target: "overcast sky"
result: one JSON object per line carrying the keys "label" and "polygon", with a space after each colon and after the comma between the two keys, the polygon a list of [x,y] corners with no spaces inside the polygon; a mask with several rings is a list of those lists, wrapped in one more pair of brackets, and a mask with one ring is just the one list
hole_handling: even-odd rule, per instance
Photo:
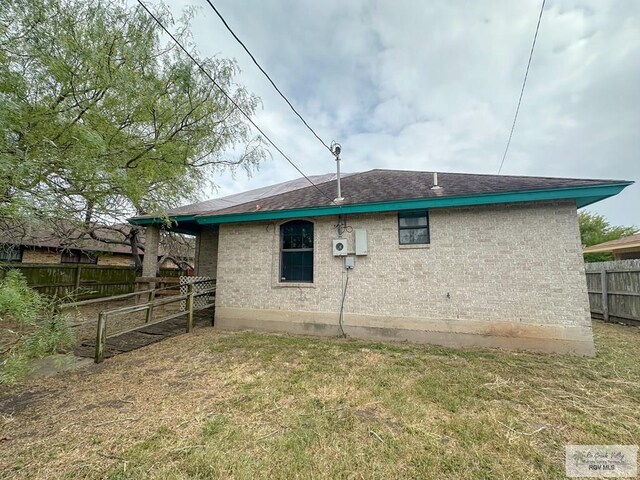
{"label": "overcast sky", "polygon": [[[342,143],[343,171],[356,172],[376,168],[483,173],[496,173],[506,144],[526,66],[541,2],[537,0],[493,1],[289,0],[285,1],[215,0],[214,4],[286,95],[325,141]],[[549,0],[546,4],[524,98],[503,174],[639,180],[640,171],[640,1]],[[306,130],[224,27],[204,0],[190,2],[202,8],[191,26],[200,55],[234,57],[243,71],[236,80],[262,98],[262,107],[254,119],[307,175],[335,171],[335,163],[328,151]],[[298,173],[273,150],[272,155],[250,179],[243,173],[219,176],[217,197],[299,177]],[[605,215],[615,224],[640,224],[640,185],[635,184],[617,196],[587,208]],[[169,3],[177,12],[186,2],[173,0]]]}

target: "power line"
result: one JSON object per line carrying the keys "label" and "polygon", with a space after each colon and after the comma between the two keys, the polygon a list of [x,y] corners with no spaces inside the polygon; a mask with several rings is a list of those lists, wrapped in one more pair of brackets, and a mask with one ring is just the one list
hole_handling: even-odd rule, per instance
{"label": "power line", "polygon": [[146,6],[141,0],[137,0],[137,2],[175,43],[194,63],[199,69],[220,91],[231,103],[269,143],[314,187],[324,196],[328,199],[333,202],[333,199],[320,189],[269,137],[251,118],[249,114],[242,109],[238,104],[215,80],[209,73],[178,40]]}
{"label": "power line", "polygon": [[274,88],[285,101],[302,122],[323,145],[326,148],[333,154],[336,155],[328,144],[320,137],[295,108],[286,96],[282,92],[268,74],[258,62],[254,56],[231,28],[222,15],[210,0],[206,0],[207,2],[220,19],[224,25],[234,38],[242,47],[252,60],[254,63],[269,81]]}
{"label": "power line", "polygon": [[523,83],[518,102],[513,122],[508,140],[502,159],[500,166],[498,170],[498,174],[500,174],[503,167],[510,144],[515,127],[527,79],[535,46],[546,0],[543,0],[542,3],[531,49],[525,74]]}

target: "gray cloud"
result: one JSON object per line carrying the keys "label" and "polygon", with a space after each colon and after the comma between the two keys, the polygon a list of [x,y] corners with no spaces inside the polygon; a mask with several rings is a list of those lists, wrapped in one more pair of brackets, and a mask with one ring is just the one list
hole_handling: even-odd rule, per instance
{"label": "gray cloud", "polygon": [[[343,145],[344,169],[351,171],[386,168],[496,173],[506,143],[529,52],[540,4],[539,0],[451,2],[401,1],[287,1],[273,2],[217,0],[216,5],[282,89],[325,140],[338,140]],[[566,0],[547,2],[516,130],[503,172],[509,174],[640,179],[640,164],[640,3],[633,1]],[[203,1],[202,8],[193,25],[194,38],[201,54],[235,57],[243,70],[237,80],[262,97],[263,106],[256,119],[274,140],[310,175],[334,170],[332,158],[298,121]],[[298,177],[297,172],[274,153],[253,177],[222,175],[218,181],[222,195]],[[634,185],[618,196],[590,207],[617,224],[640,224],[640,186]],[[176,1],[172,5],[178,10],[184,3]]]}

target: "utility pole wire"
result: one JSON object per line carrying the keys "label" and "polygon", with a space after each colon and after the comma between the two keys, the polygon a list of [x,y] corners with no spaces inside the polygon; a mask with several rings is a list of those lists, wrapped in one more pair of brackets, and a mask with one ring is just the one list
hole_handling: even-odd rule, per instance
{"label": "utility pole wire", "polygon": [[234,38],[242,47],[252,60],[254,63],[269,81],[274,88],[285,101],[302,122],[323,145],[326,148],[335,156],[335,154],[327,143],[322,140],[322,139],[295,108],[286,96],[282,92],[268,74],[258,62],[254,56],[227,23],[225,19],[219,11],[214,5],[211,0],[206,0],[209,5],[220,19],[224,25]]}
{"label": "utility pole wire", "polygon": [[523,96],[528,75],[537,38],[546,0],[543,0],[542,3],[536,28],[534,37],[523,82],[513,122],[506,147],[502,159],[498,172],[500,174],[504,164],[514,131],[519,111]]}
{"label": "utility pole wire", "polygon": [[249,114],[242,109],[238,104],[215,80],[209,73],[177,39],[147,7],[141,0],[136,1],[175,43],[194,63],[199,69],[242,114],[250,123],[292,166],[314,187],[324,196],[333,203],[333,199],[319,188],[268,136],[251,118]]}

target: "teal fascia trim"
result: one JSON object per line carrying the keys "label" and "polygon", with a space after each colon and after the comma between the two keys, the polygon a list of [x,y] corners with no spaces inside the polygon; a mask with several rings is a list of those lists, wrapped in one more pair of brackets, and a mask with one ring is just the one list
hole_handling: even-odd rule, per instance
{"label": "teal fascia trim", "polygon": [[[182,216],[168,217],[172,225],[166,229],[166,230],[178,233],[190,235],[197,235],[198,231],[187,228],[182,228],[179,222],[195,222],[195,215],[186,215]],[[158,217],[153,217],[151,218],[132,218],[127,220],[131,225],[145,226],[155,224],[164,224],[166,219]]]}
{"label": "teal fascia trim", "polygon": [[[203,216],[195,216],[194,220],[199,224],[204,225],[271,220],[344,214],[368,213],[406,210],[472,206],[494,204],[528,202],[571,199],[575,199],[578,208],[617,194],[634,182],[626,182],[616,184],[541,190],[449,197],[442,197],[362,204],[305,208],[301,209],[254,212],[236,214]],[[179,222],[177,217],[171,219]]]}
{"label": "teal fascia trim", "polygon": [[607,198],[610,196],[587,196],[589,197],[584,196],[586,197],[581,197],[576,199],[577,203],[577,208],[582,208]]}
{"label": "teal fascia trim", "polygon": [[[150,218],[131,218],[126,221],[133,225],[147,225],[159,223],[163,223],[165,219],[158,217],[154,217]],[[172,216],[168,217],[169,221],[175,222],[194,221],[196,216],[194,215],[186,215],[182,216]]]}
{"label": "teal fascia trim", "polygon": [[192,230],[183,228],[175,227],[171,226],[168,230],[172,232],[194,236],[197,235],[198,231],[196,230]]}

